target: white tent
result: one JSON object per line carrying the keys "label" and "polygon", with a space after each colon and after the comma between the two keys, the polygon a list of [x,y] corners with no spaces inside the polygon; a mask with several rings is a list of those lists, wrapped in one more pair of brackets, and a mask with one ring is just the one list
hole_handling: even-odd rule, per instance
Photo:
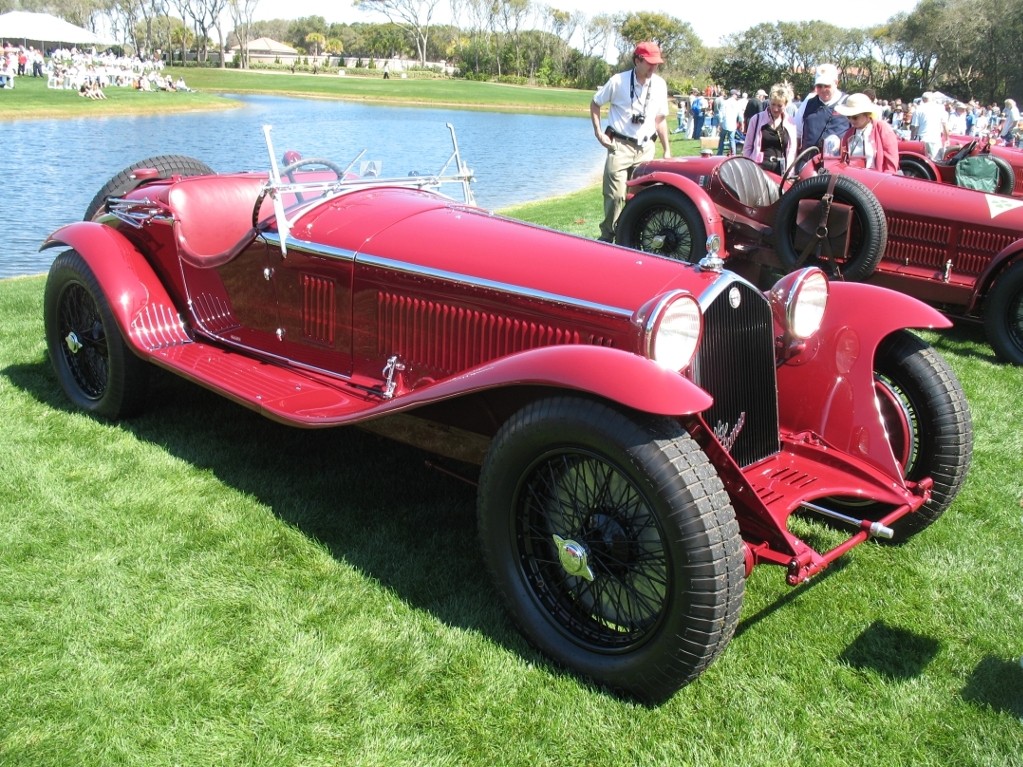
{"label": "white tent", "polygon": [[11,43],[41,43],[44,48],[46,43],[64,43],[80,45],[106,45],[110,43],[89,30],[76,26],[51,14],[19,11],[11,11],[0,16],[0,41]]}
{"label": "white tent", "polygon": [[[266,37],[261,37],[254,40],[250,41],[246,47],[250,55],[270,55],[285,54],[292,55],[297,54],[297,50],[287,45]],[[235,46],[232,51],[238,51],[241,46]]]}

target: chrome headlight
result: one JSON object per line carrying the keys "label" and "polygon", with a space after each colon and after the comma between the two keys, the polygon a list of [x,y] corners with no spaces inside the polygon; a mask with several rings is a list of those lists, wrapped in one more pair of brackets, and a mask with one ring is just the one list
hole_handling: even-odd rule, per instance
{"label": "chrome headlight", "polygon": [[828,280],[823,271],[815,267],[810,267],[785,276],[775,284],[769,293],[769,297],[776,321],[783,327],[790,338],[801,341],[809,339],[820,329],[826,309],[829,291]]}
{"label": "chrome headlight", "polygon": [[661,297],[651,313],[645,327],[645,352],[648,357],[668,369],[680,371],[688,367],[692,361],[698,346],[702,331],[702,314],[698,303],[692,295],[684,291],[674,291]]}

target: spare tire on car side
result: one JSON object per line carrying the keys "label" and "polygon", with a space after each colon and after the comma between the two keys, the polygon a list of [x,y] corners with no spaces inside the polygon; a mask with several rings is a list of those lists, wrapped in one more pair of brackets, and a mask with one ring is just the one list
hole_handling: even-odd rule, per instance
{"label": "spare tire on car side", "polygon": [[[887,225],[883,209],[874,194],[863,184],[849,176],[822,174],[798,181],[782,196],[776,218],[775,235],[775,250],[783,267],[790,271],[810,265],[816,265],[836,272],[835,276],[853,281],[864,280],[874,272],[884,253],[887,240]],[[800,202],[807,200],[821,200],[833,182],[834,201],[852,207],[853,215],[851,237],[848,252],[844,254],[832,254],[823,258],[812,252],[805,257],[796,242]]]}
{"label": "spare tire on car side", "polygon": [[106,212],[107,198],[123,196],[149,179],[136,177],[135,171],[142,168],[149,168],[157,170],[159,179],[166,179],[176,175],[184,177],[203,175],[214,175],[215,171],[203,162],[187,156],[177,155],[161,155],[144,159],[130,165],[112,177],[97,193],[87,207],[83,219],[87,221],[94,220],[99,213]]}

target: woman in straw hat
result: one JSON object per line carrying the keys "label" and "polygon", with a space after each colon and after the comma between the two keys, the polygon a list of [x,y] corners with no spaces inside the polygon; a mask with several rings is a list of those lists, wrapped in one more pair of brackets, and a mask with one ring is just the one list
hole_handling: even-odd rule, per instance
{"label": "woman in straw hat", "polygon": [[862,160],[865,168],[893,174],[899,170],[898,137],[893,128],[886,122],[880,119],[881,109],[864,93],[853,93],[843,103],[836,106],[835,111],[848,118],[850,126],[841,139],[840,156],[846,161],[858,166]]}

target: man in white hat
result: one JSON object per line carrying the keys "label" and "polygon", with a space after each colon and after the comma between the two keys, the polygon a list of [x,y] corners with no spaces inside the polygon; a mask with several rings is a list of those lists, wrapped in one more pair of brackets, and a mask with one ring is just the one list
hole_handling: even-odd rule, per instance
{"label": "man in white hat", "polygon": [[815,146],[821,147],[823,154],[835,156],[839,153],[841,138],[850,127],[849,122],[844,116],[835,112],[835,106],[844,101],[845,95],[838,87],[838,68],[832,64],[820,64],[815,71],[814,94],[803,101],[796,115],[795,120],[800,151],[808,147]]}
{"label": "man in white hat", "polygon": [[924,143],[927,154],[934,160],[943,160],[944,150],[948,142],[947,114],[943,106],[935,101],[933,92],[926,91],[921,96],[921,102],[914,111],[911,123],[911,137]]}

